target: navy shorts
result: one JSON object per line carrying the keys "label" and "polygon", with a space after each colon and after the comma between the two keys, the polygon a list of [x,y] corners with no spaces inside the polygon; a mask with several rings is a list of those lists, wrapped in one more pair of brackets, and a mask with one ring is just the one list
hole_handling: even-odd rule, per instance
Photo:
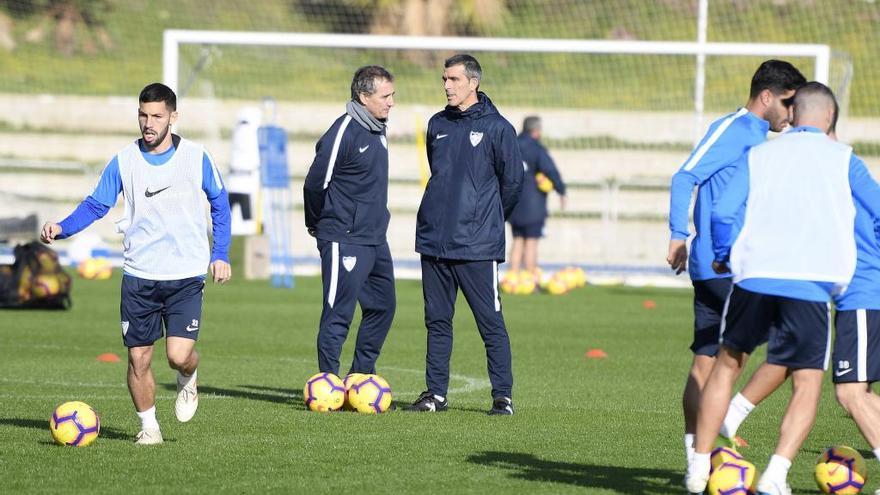
{"label": "navy shorts", "polygon": [[514,237],[533,238],[542,238],[545,224],[542,220],[541,222],[539,222],[523,225],[517,225],[511,224],[512,233]]}
{"label": "navy shorts", "polygon": [[830,304],[823,302],[816,302],[752,292],[735,285],[728,302],[724,322],[721,329],[721,343],[731,349],[749,354],[766,340],[768,344],[767,363],[788,367],[792,369],[827,369],[830,343]]}
{"label": "navy shorts", "polygon": [[193,277],[179,280],[159,281],[150,280],[124,275],[122,280],[120,309],[123,340],[126,347],[135,347],[151,345],[163,336],[163,325],[167,335],[197,340],[200,326],[203,292],[205,282],[203,277]]}
{"label": "navy shorts", "polygon": [[705,280],[693,281],[694,291],[694,338],[690,348],[695,355],[716,356],[719,345],[719,336],[724,304],[730,292],[732,284],[731,277]]}
{"label": "navy shorts", "polygon": [[880,380],[880,322],[880,311],[859,309],[847,311],[837,311],[835,318],[835,327],[836,331],[833,354],[833,383],[865,382],[872,383]]}

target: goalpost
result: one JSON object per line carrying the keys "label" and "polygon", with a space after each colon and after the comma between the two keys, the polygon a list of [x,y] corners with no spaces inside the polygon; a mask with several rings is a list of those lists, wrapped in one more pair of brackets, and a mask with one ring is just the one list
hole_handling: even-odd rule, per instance
{"label": "goalpost", "polygon": [[[653,248],[669,240],[664,218],[668,207],[667,178],[686,156],[709,120],[734,110],[746,103],[751,77],[759,63],[768,58],[785,58],[800,68],[807,77],[829,84],[835,91],[845,93],[849,80],[828,45],[808,44],[410,36],[342,34],[166,30],[163,39],[163,79],[179,93],[183,117],[179,122],[186,133],[206,140],[213,150],[228,146],[221,138],[234,125],[235,110],[270,96],[278,103],[278,123],[288,130],[291,167],[295,183],[301,180],[314,154],[314,142],[343,111],[353,71],[361,65],[383,65],[395,75],[396,102],[388,128],[391,188],[389,195],[392,223],[388,238],[396,260],[412,258],[412,240],[424,173],[423,127],[429,117],[446,104],[441,81],[443,59],[456,52],[472,52],[484,68],[482,87],[517,129],[526,115],[542,116],[543,138],[569,186],[565,212],[559,212],[555,198],[548,201],[555,218],[548,223],[548,239],[542,261],[657,266]],[[293,243],[297,258],[315,256],[309,243]]]}
{"label": "goalpost", "polygon": [[[395,50],[428,50],[492,52],[613,54],[646,55],[693,55],[699,57],[716,56],[806,57],[814,60],[813,79],[828,85],[832,50],[828,45],[814,44],[740,43],[657,41],[545,39],[454,37],[302,33],[245,32],[186,30],[165,30],[163,37],[163,78],[166,85],[177,91],[179,83],[179,54],[181,45],[190,44],[213,45],[268,46],[315,48],[341,48]],[[694,95],[694,110],[700,113],[704,107],[705,77],[697,77]]]}

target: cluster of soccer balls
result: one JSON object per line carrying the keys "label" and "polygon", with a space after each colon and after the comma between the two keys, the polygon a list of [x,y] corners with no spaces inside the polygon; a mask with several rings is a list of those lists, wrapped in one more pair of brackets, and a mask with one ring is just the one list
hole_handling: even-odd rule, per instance
{"label": "cluster of soccer balls", "polygon": [[112,275],[112,266],[109,260],[105,258],[89,258],[84,260],[77,265],[77,271],[82,278],[90,280],[104,280],[109,279]]}
{"label": "cluster of soccer balls", "polygon": [[586,283],[586,274],[582,268],[571,266],[556,272],[545,279],[540,272],[536,275],[530,272],[524,271],[517,272],[509,271],[502,277],[500,284],[502,292],[509,294],[528,295],[540,290],[553,295],[560,295],[568,292],[576,288],[584,287]]}
{"label": "cluster of soccer balls", "polygon": [[[815,479],[821,491],[826,494],[845,495],[852,495],[860,493],[866,481],[867,471],[864,459],[858,452],[851,448],[843,446],[835,446],[827,449],[818,458],[815,469]],[[725,447],[718,447],[711,453],[711,471],[706,493],[710,495],[753,495],[757,493],[756,485],[760,475],[756,467],[735,450]]]}
{"label": "cluster of soccer balls", "polygon": [[305,404],[309,410],[326,412],[343,409],[368,414],[376,414],[385,412],[390,408],[392,399],[392,391],[387,381],[379,375],[354,373],[347,375],[344,380],[332,373],[322,372],[311,376],[307,381],[304,388],[304,398]]}

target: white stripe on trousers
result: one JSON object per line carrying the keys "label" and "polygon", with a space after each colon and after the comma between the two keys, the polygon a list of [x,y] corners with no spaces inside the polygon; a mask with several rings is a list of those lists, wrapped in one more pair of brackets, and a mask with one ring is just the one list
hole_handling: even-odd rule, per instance
{"label": "white stripe on trousers", "polygon": [[726,319],[730,302],[731,297],[735,286],[735,284],[731,284],[731,287],[725,300],[721,317],[719,328],[719,346],[723,341],[723,335],[726,329]]}
{"label": "white stripe on trousers", "polygon": [[823,370],[827,370],[829,366],[831,354],[832,344],[832,326],[831,307],[831,303],[826,303],[827,330],[826,349],[823,367]]}
{"label": "white stripe on trousers", "polygon": [[859,382],[867,382],[867,346],[868,342],[867,327],[867,313],[865,309],[857,309],[857,362],[856,366],[857,374],[857,378]]}
{"label": "white stripe on trousers", "polygon": [[334,306],[337,289],[339,266],[339,242],[331,242],[331,273],[330,286],[328,292],[328,303],[331,308]]}
{"label": "white stripe on trousers", "polygon": [[493,283],[494,299],[495,311],[497,312],[501,310],[501,303],[499,298],[498,287],[498,261],[493,261]]}

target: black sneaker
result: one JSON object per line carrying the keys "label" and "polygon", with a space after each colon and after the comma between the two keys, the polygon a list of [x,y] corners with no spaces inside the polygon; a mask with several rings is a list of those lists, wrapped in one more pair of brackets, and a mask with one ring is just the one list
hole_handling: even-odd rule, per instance
{"label": "black sneaker", "polygon": [[412,405],[407,408],[408,411],[417,412],[437,412],[446,411],[448,407],[448,401],[444,398],[441,399],[429,391],[424,391]]}
{"label": "black sneaker", "polygon": [[489,415],[514,415],[514,409],[511,398],[505,397],[498,397],[493,400],[492,408],[488,412]]}

